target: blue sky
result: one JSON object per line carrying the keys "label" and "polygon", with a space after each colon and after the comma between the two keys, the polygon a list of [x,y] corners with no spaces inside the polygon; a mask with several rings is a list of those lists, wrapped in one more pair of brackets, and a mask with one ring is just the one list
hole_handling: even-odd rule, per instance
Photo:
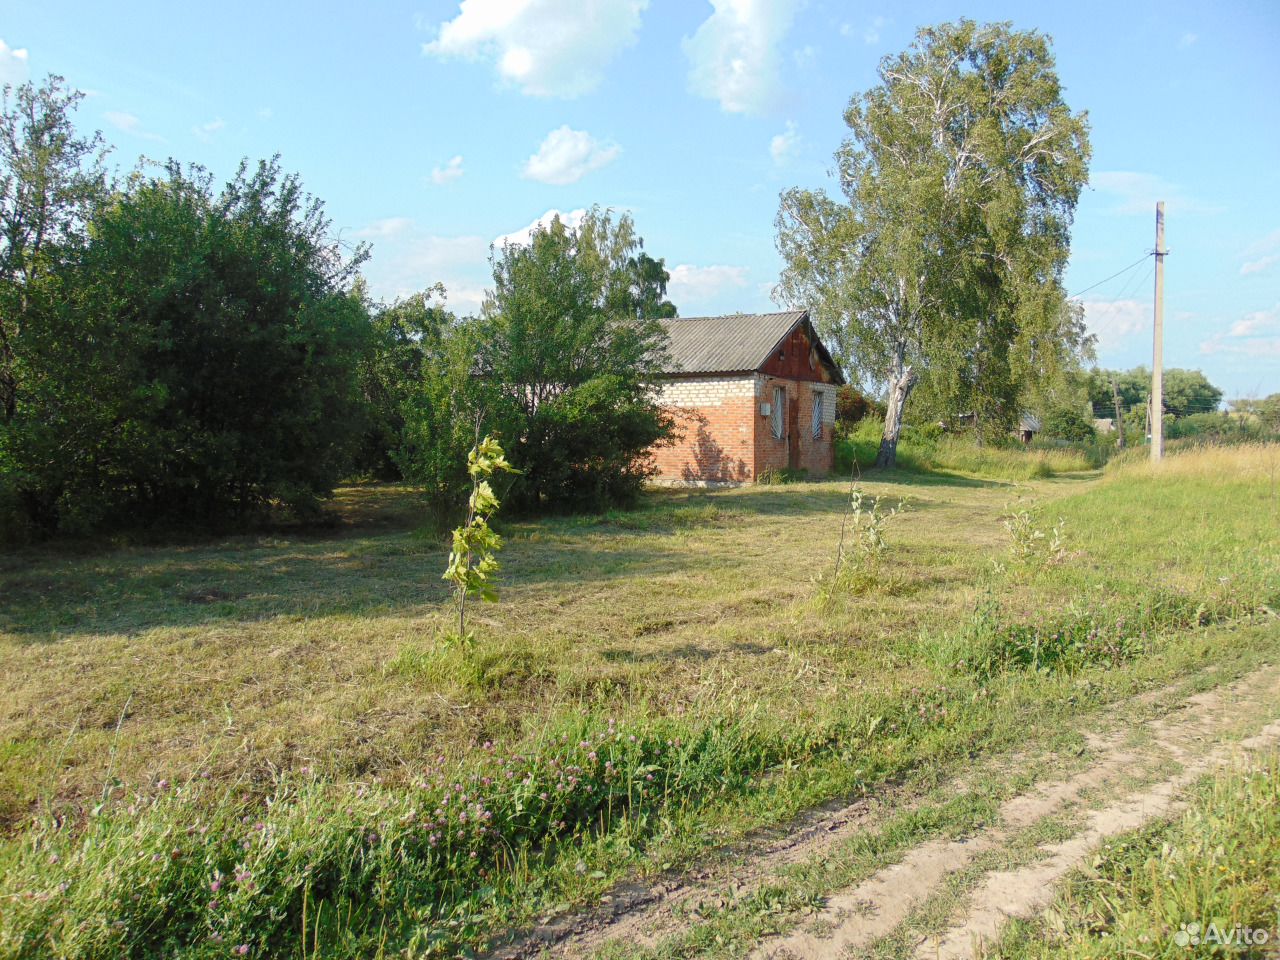
{"label": "blue sky", "polygon": [[[1155,200],[1167,200],[1166,365],[1201,368],[1231,396],[1280,392],[1280,5],[1272,3],[1091,3],[916,2],[847,4],[797,0],[435,0],[421,3],[0,3],[0,78],[11,82],[58,72],[87,93],[80,124],[103,129],[123,169],[142,156],[200,162],[225,177],[241,157],[281,157],[323,201],[342,238],[374,248],[366,273],[376,294],[389,298],[443,281],[456,310],[475,310],[488,280],[488,246],[554,210],[571,214],[595,203],[631,211],[650,253],[664,258],[673,275],[671,293],[684,315],[766,309],[779,268],[773,224],[780,189],[830,185],[831,156],[845,133],[841,116],[849,96],[874,84],[878,58],[907,47],[917,26],[952,19],[1007,20],[1051,35],[1069,105],[1090,114],[1093,147],[1092,182],[1077,211],[1068,287],[1074,293],[1121,269],[1152,249]],[[1103,365],[1125,367],[1150,361],[1151,293],[1149,262],[1083,295]]]}

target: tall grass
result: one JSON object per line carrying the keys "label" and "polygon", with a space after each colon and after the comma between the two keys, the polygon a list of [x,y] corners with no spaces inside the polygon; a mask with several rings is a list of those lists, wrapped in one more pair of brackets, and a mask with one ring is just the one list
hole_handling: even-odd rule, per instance
{"label": "tall grass", "polygon": [[[1015,444],[977,446],[971,438],[944,435],[932,426],[906,426],[903,431],[897,452],[898,468],[916,472],[931,471],[966,474],[993,479],[1019,481],[1049,478],[1056,475],[1090,470],[1101,464],[1098,457],[1081,446],[1052,447],[1040,446],[1030,448]],[[835,470],[846,475],[856,462],[862,470],[874,465],[883,429],[882,421],[868,416],[836,440]]]}

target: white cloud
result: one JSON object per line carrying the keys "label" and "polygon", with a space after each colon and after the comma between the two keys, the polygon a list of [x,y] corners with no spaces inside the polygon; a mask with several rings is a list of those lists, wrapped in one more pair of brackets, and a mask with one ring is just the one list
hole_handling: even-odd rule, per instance
{"label": "white cloud", "polygon": [[772,137],[770,144],[770,153],[775,165],[783,166],[797,155],[801,141],[796,124],[792,121],[788,121],[784,131]]}
{"label": "white cloud", "polygon": [[1245,262],[1241,267],[1239,271],[1242,276],[1263,272],[1276,263],[1280,261],[1280,254],[1272,254],[1260,258],[1256,260]]}
{"label": "white cloud", "polygon": [[476,235],[449,236],[432,234],[422,229],[409,217],[398,216],[377,220],[352,232],[355,238],[369,241],[372,247],[372,255],[364,270],[374,296],[389,300],[420,292],[439,281],[446,286],[449,308],[460,312],[474,312],[481,305],[488,276],[489,245],[484,237]]}
{"label": "white cloud", "polygon": [[1201,354],[1239,354],[1251,357],[1263,357],[1280,356],[1280,302],[1273,307],[1245,314],[1243,318],[1235,322],[1225,331],[1218,332],[1200,343]]}
{"label": "white cloud", "polygon": [[198,125],[192,128],[192,133],[199,139],[205,142],[211,142],[217,134],[226,127],[226,122],[221,117]]}
{"label": "white cloud", "polygon": [[1153,218],[1157,201],[1165,200],[1168,213],[1215,213],[1222,209],[1187,196],[1181,187],[1157,175],[1131,171],[1103,171],[1090,174],[1090,186],[1097,192],[1112,198],[1112,204],[1108,212],[1121,215],[1143,214]]}
{"label": "white cloud", "polygon": [[1280,304],[1269,310],[1256,311],[1246,314],[1244,318],[1234,323],[1228,332],[1230,337],[1245,338],[1259,336],[1273,332],[1280,333]]}
{"label": "white cloud", "polygon": [[605,66],[624,48],[634,42],[648,0],[462,0],[457,17],[440,25],[436,39],[423,45],[424,54],[441,57],[483,58],[493,60],[500,76],[530,96],[574,97],[592,90],[601,80]]}
{"label": "white cloud", "polygon": [[1187,32],[1183,34],[1178,43],[1178,47],[1183,49],[1188,48],[1193,45],[1198,41],[1198,35],[1193,32]]}
{"label": "white cloud", "polygon": [[107,111],[103,116],[112,126],[123,132],[143,139],[155,141],[163,141],[162,137],[144,129],[139,117],[131,113],[120,111]]}
{"label": "white cloud", "polygon": [[443,185],[453,181],[463,176],[463,157],[455,154],[443,167],[439,166],[434,167],[430,175],[431,181],[437,185]]}
{"label": "white cloud", "polygon": [[873,45],[879,43],[881,39],[881,30],[889,23],[884,16],[875,16],[864,31],[863,36],[864,43],[868,45]]}
{"label": "white cloud", "polygon": [[19,85],[27,80],[29,68],[29,52],[26,48],[12,49],[0,38],[0,85],[8,84]]}
{"label": "white cloud", "polygon": [[699,27],[693,36],[683,39],[684,51],[691,64],[690,86],[695,94],[718,101],[725,111],[738,113],[758,113],[777,101],[780,79],[777,46],[789,30],[798,4],[797,0],[712,0],[713,12]]}
{"label": "white cloud", "polygon": [[499,249],[508,244],[519,246],[528,244],[535,229],[540,226],[547,227],[557,216],[566,227],[575,228],[580,225],[588,211],[583,207],[566,212],[553,208],[548,211],[523,228],[497,237],[493,241],[493,246]]}
{"label": "white cloud", "polygon": [[378,220],[354,231],[356,237],[362,239],[376,239],[396,237],[405,233],[412,228],[413,222],[411,218],[405,217],[392,217]]}
{"label": "white cloud", "polygon": [[1264,272],[1280,260],[1280,230],[1276,230],[1252,245],[1245,250],[1244,256],[1248,258],[1241,266],[1239,273],[1243,276]]}
{"label": "white cloud", "polygon": [[565,125],[548,134],[535,154],[530,156],[522,171],[523,178],[554,185],[565,185],[575,183],[588,173],[607,165],[620,155],[622,149],[615,143],[599,143],[586,131],[574,130]]}
{"label": "white cloud", "polygon": [[681,264],[669,269],[668,297],[679,306],[687,302],[706,301],[731,288],[740,288],[747,285],[747,271],[746,267],[719,265],[700,267],[688,264]]}
{"label": "white cloud", "polygon": [[1151,303],[1130,299],[1109,301],[1094,300],[1083,302],[1086,323],[1089,333],[1097,336],[1100,347],[1115,347],[1134,335],[1151,330]]}

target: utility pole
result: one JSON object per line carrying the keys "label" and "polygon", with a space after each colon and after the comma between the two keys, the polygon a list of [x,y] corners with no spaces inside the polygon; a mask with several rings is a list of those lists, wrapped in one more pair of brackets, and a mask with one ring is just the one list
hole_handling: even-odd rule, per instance
{"label": "utility pole", "polygon": [[1164,246],[1164,223],[1165,203],[1161,201],[1156,204],[1156,226],[1154,300],[1154,340],[1150,415],[1151,419],[1151,460],[1161,460],[1164,450],[1163,419],[1163,357],[1163,317],[1164,257],[1166,253]]}

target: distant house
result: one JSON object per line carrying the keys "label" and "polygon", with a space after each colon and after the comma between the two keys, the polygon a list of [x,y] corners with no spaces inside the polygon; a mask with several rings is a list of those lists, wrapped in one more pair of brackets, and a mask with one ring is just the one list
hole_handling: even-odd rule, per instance
{"label": "distant house", "polygon": [[1035,434],[1041,431],[1042,427],[1041,420],[1033,414],[1025,413],[1021,415],[1018,426],[1018,434],[1019,438],[1023,444],[1029,444],[1033,441]]}
{"label": "distant house", "polygon": [[674,484],[719,485],[752,482],[767,472],[788,469],[822,477],[832,469],[836,389],[846,381],[814,330],[806,310],[664,320],[670,339],[670,359],[660,401],[675,412],[682,435],[677,444],[654,450],[659,482]]}

